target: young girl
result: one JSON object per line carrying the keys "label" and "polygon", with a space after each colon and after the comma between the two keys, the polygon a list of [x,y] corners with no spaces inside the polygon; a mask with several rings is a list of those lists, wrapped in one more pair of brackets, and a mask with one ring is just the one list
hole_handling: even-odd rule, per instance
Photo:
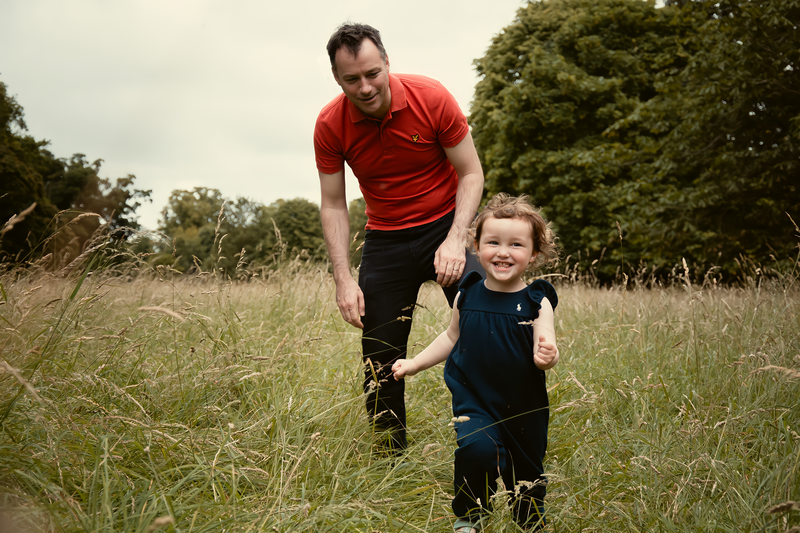
{"label": "young girl", "polygon": [[553,367],[559,360],[554,331],[554,309],[557,304],[557,296],[551,284],[540,279],[527,286],[522,279],[524,272],[534,264],[556,261],[557,256],[553,233],[538,211],[529,205],[525,196],[517,198],[501,193],[492,198],[473,224],[476,255],[486,272],[485,279],[473,271],[461,281],[449,328],[413,359],[400,359],[392,367],[395,379],[413,375],[446,360],[444,375],[446,383],[452,394],[458,446],[455,454],[453,510],[458,518],[454,529],[459,533],[474,533],[480,530],[481,520],[490,509],[498,474],[511,494],[515,520],[523,527],[541,527],[544,523],[543,501],[546,490],[542,463],[546,449],[549,408],[544,371]]}

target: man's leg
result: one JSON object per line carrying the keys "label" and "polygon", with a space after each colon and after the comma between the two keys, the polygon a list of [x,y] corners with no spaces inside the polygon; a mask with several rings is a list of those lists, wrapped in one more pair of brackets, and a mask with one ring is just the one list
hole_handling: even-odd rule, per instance
{"label": "man's leg", "polygon": [[368,416],[374,421],[376,431],[389,431],[391,438],[387,445],[396,452],[406,448],[406,415],[404,399],[404,380],[395,381],[391,373],[391,366],[397,359],[406,357],[407,342],[411,326],[411,318],[421,282],[417,266],[408,248],[408,241],[401,232],[375,232],[369,232],[364,246],[359,277],[359,284],[364,295],[366,313],[362,320],[364,325],[362,344],[365,372],[364,386]]}
{"label": "man's leg", "polygon": [[[435,252],[447,236],[453,220],[453,211],[436,221],[417,227],[394,231],[367,231],[358,281],[365,298],[366,315],[362,320],[364,325],[362,345],[365,368],[364,390],[367,395],[367,412],[374,419],[376,429],[392,431],[392,447],[399,450],[406,447],[404,381],[395,381],[391,375],[391,366],[397,359],[406,357],[407,343],[411,327],[411,319],[420,287],[425,281],[436,278],[433,263]],[[477,270],[486,275],[475,257],[468,253],[466,272]],[[451,306],[457,290],[457,283],[446,289],[445,293]]]}

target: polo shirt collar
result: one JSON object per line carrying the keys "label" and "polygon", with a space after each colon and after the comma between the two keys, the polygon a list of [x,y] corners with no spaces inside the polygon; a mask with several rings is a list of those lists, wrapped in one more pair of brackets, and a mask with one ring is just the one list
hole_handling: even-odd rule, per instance
{"label": "polo shirt collar", "polygon": [[[390,118],[393,113],[407,107],[406,93],[402,82],[395,76],[389,73],[389,84],[392,100],[388,114]],[[349,117],[353,123],[362,121],[368,118],[350,100],[345,97],[348,103]]]}

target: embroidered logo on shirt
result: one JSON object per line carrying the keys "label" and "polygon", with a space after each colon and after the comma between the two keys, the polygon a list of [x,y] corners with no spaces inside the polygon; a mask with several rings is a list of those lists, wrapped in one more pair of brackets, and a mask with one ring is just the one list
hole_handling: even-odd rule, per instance
{"label": "embroidered logo on shirt", "polygon": [[419,139],[419,134],[412,134],[411,137],[412,142],[416,143]]}
{"label": "embroidered logo on shirt", "polygon": [[517,304],[517,311],[521,311],[521,304]]}

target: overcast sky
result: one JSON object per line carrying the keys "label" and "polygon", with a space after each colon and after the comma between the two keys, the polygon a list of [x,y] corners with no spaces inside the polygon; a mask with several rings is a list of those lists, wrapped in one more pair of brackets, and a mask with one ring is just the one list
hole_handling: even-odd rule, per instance
{"label": "overcast sky", "polygon": [[[312,146],[313,127],[319,110],[340,92],[331,75],[324,44],[338,25],[346,20],[371,24],[380,30],[393,72],[425,74],[444,83],[467,114],[477,78],[471,61],[483,56],[493,36],[512,21],[525,0],[412,0],[396,2],[357,0],[263,1],[141,0],[1,0],[0,5],[0,78],[24,108],[29,135],[51,141],[50,150],[59,158],[80,152],[90,161],[103,158],[101,177],[113,178],[136,174],[136,188],[152,189],[153,203],[139,208],[140,223],[153,230],[172,190],[200,186],[217,188],[227,197],[244,196],[268,204],[280,198],[303,197],[319,203],[318,181]],[[356,181],[348,171],[347,200],[360,196]]]}

